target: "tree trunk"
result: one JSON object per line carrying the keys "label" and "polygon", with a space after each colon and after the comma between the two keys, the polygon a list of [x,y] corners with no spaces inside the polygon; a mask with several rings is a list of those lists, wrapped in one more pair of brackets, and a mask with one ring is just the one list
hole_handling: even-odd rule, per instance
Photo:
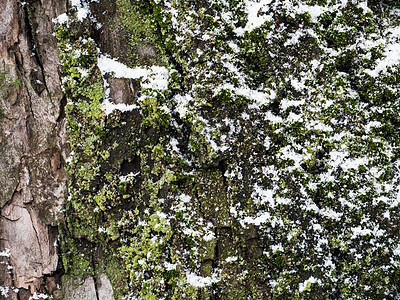
{"label": "tree trunk", "polygon": [[175,1],[162,0],[32,1],[25,3],[4,0],[0,8],[1,65],[0,82],[0,157],[1,253],[0,293],[14,299],[27,299],[35,292],[65,299],[394,299],[400,295],[399,189],[400,175],[399,64],[399,4],[388,1],[284,1],[221,0]]}
{"label": "tree trunk", "polygon": [[1,210],[0,229],[1,235],[0,246],[1,260],[0,283],[2,300],[8,293],[9,299],[17,299],[17,288],[20,299],[27,299],[29,293],[40,292],[54,293],[58,268],[58,257],[56,244],[58,238],[57,227],[66,191],[65,157],[68,151],[66,140],[64,104],[65,98],[61,86],[58,49],[53,33],[52,18],[66,11],[66,2],[58,1],[29,1],[25,4],[12,0],[0,1],[0,154],[0,206]]}

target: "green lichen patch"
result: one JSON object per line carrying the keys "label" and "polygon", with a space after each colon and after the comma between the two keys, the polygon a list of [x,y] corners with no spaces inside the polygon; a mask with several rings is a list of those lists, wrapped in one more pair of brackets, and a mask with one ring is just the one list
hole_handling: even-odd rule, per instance
{"label": "green lichen patch", "polygon": [[[9,73],[5,72],[0,72],[0,92],[2,97],[4,98],[8,98],[12,91],[21,87],[23,83],[22,82],[19,78],[13,79],[15,78],[11,77]],[[3,113],[0,112],[0,119]]]}

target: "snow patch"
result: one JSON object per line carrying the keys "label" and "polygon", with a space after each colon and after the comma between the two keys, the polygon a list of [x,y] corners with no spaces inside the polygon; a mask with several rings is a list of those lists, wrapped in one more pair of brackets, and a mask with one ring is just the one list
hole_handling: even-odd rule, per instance
{"label": "snow patch", "polygon": [[52,19],[52,20],[54,24],[59,24],[68,23],[69,19],[68,15],[65,13],[62,14],[57,17]]}
{"label": "snow patch", "polygon": [[0,257],[10,257],[11,253],[10,254],[10,249],[6,248],[5,249],[4,251],[0,251]]}
{"label": "snow patch", "polygon": [[267,0],[259,2],[255,2],[251,0],[246,0],[248,1],[244,1],[245,3],[246,8],[245,9],[248,16],[248,21],[245,27],[246,28],[237,28],[235,29],[235,33],[239,35],[243,35],[245,31],[249,32],[256,28],[260,27],[261,26],[267,21],[272,21],[273,17],[272,16],[268,14],[262,13],[264,8],[268,6],[272,1],[273,0]]}
{"label": "snow patch", "polygon": [[40,293],[36,293],[36,292],[28,299],[31,300],[46,299],[47,299],[50,297],[46,294]]}
{"label": "snow patch", "polygon": [[102,73],[104,75],[108,73],[113,73],[114,78],[125,78],[136,79],[147,76],[149,74],[149,70],[145,68],[130,68],[121,63],[116,60],[106,56],[101,55],[98,59],[98,66]]}
{"label": "snow patch", "polygon": [[227,263],[237,261],[238,259],[238,257],[236,256],[229,256],[231,257],[227,257],[225,260]]}
{"label": "snow patch", "polygon": [[204,287],[209,286],[220,281],[220,279],[218,275],[214,273],[212,276],[208,277],[204,277],[196,275],[195,273],[187,272],[186,275],[186,279],[188,284],[195,287]]}
{"label": "snow patch", "polygon": [[311,284],[315,283],[322,284],[322,282],[321,280],[316,278],[312,276],[311,277],[302,283],[299,284],[299,292],[301,293],[307,289]]}
{"label": "snow patch", "polygon": [[[103,76],[107,74],[112,74],[116,78],[141,79],[141,86],[143,89],[162,90],[166,89],[168,86],[169,71],[165,67],[157,66],[153,66],[150,68],[143,68],[139,67],[135,68],[130,68],[114,59],[104,55],[100,55],[98,58],[98,66]],[[111,102],[109,98],[110,90],[106,81],[104,81],[105,91],[105,98],[102,105],[106,115],[110,115],[114,110],[118,110],[122,112],[131,111],[135,109],[140,109],[140,106],[135,104],[129,105],[121,103],[117,104]]]}
{"label": "snow patch", "polygon": [[83,5],[80,0],[71,0],[71,5],[77,9],[77,19],[80,21],[82,21],[90,15],[90,11],[88,7],[87,3],[83,2]]}

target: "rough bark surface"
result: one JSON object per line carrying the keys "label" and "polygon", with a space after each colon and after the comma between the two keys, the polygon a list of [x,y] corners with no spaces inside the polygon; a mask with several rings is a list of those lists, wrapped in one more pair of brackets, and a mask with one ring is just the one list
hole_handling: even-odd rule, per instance
{"label": "rough bark surface", "polygon": [[62,228],[62,256],[67,278],[80,278],[75,289],[99,293],[97,274],[106,274],[112,285],[115,298],[159,299],[378,299],[398,297],[400,277],[399,210],[399,121],[397,116],[399,88],[398,36],[400,21],[397,1],[306,0],[293,1],[221,0],[182,1],[174,0],[100,0],[74,3],[68,13],[57,20],[56,32],[64,73],[63,82],[67,98],[66,115],[72,153],[68,167],[69,197],[65,207],[66,224]]}
{"label": "rough bark surface", "polygon": [[400,109],[400,5],[397,1],[307,0],[290,1],[286,0],[129,0],[63,1],[47,0],[22,2],[2,0],[0,9],[0,298],[27,299],[35,292],[69,300],[92,299],[398,299],[400,294],[400,119],[397,114]]}
{"label": "rough bark surface", "polygon": [[52,19],[66,11],[66,1],[28,1],[23,4],[14,0],[0,1],[0,178],[0,248],[2,260],[0,278],[0,284],[3,288],[0,298],[8,295],[10,299],[18,299],[15,291],[19,290],[19,299],[26,299],[35,292],[53,293],[57,288],[54,282],[59,280],[51,277],[56,273],[58,265],[57,242],[58,237],[57,224],[66,191],[65,159],[68,149],[66,142],[63,93],[61,87],[59,64],[59,54],[53,32]]}

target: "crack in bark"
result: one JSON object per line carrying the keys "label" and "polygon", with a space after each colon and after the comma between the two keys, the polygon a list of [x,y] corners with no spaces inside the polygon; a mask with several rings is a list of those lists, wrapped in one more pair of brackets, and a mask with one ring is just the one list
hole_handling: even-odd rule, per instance
{"label": "crack in bark", "polygon": [[198,191],[196,187],[196,183],[194,182],[192,182],[192,187],[193,193],[196,199],[196,203],[198,203],[199,210],[198,210],[200,214],[201,214],[203,219],[206,219],[206,216],[203,210],[202,203],[200,200],[199,192]]}
{"label": "crack in bark", "polygon": [[94,279],[94,285],[96,297],[96,300],[100,300],[99,296],[98,287],[98,281],[97,276],[94,276],[93,281]]}
{"label": "crack in bark", "polygon": [[16,41],[13,47],[13,52],[15,64],[16,66],[17,74],[19,78],[23,78],[24,70],[23,66],[24,62],[24,59],[22,54],[21,53],[18,44],[19,46],[20,40],[18,36],[18,40],[17,43]]}
{"label": "crack in bark", "polygon": [[96,275],[96,267],[94,255],[92,255],[92,266],[94,274],[93,273],[94,289],[95,287],[96,300],[100,300],[99,297],[98,286],[99,282],[97,281],[99,281],[97,276]]}
{"label": "crack in bark", "polygon": [[[7,217],[3,215],[0,215],[0,218],[3,218],[11,222],[16,222],[22,218],[20,217],[16,219],[12,219]],[[5,238],[4,240],[6,240]]]}
{"label": "crack in bark", "polygon": [[[29,106],[29,110],[31,114],[33,119],[35,119],[35,115],[33,111],[32,104],[32,97],[29,91],[29,88],[26,88],[26,90],[28,98]],[[25,121],[27,133],[29,132],[28,120],[30,116],[28,116]]]}
{"label": "crack in bark", "polygon": [[221,172],[221,175],[226,195],[228,195],[228,187],[227,180],[225,175],[226,171],[226,161],[224,160],[220,160],[218,164],[218,167]]}
{"label": "crack in bark", "polygon": [[[32,227],[35,233],[36,239],[37,241],[40,254],[41,259],[42,258],[44,257],[41,246],[42,245],[40,240],[38,232],[35,226],[34,221],[32,217],[31,211],[32,209],[31,205],[29,205],[26,207],[26,211],[27,209],[31,221]],[[41,265],[42,267],[42,263],[38,263]]]}
{"label": "crack in bark", "polygon": [[[219,256],[219,252],[218,233],[218,229],[216,226],[214,229],[214,233],[216,241],[214,251],[214,260],[212,260],[212,267],[213,269],[217,269],[219,264],[218,265]],[[215,297],[214,299],[219,299],[218,293],[218,289],[211,287],[214,298]]]}
{"label": "crack in bark", "polygon": [[[40,48],[38,44],[37,46],[36,40],[37,40],[33,20],[34,16],[34,9],[32,5],[27,5],[23,6],[25,25],[27,36],[30,43],[32,54],[32,58],[40,70],[41,76],[40,81],[42,81],[45,89],[50,100],[51,100],[51,96],[46,82],[46,78],[42,61],[40,53],[39,54]],[[35,91],[39,94],[41,94],[41,91],[37,91],[37,86],[35,89],[35,84],[31,83]]]}
{"label": "crack in bark", "polygon": [[61,100],[60,103],[60,110],[59,115],[56,121],[58,123],[60,123],[64,118],[65,120],[66,116],[65,108],[67,104],[67,99],[65,95],[64,95]]}
{"label": "crack in bark", "polygon": [[9,274],[10,274],[11,284],[12,287],[15,287],[15,279],[14,277],[13,266],[12,266],[10,257],[7,257],[7,262],[8,266],[9,266],[13,269],[10,269]]}
{"label": "crack in bark", "polygon": [[[26,209],[26,206],[22,206],[20,205],[14,204],[15,207],[17,207],[21,208]],[[27,204],[31,203],[32,202],[28,202]]]}
{"label": "crack in bark", "polygon": [[[19,193],[18,186],[19,188],[20,182],[20,177],[18,177],[18,181],[15,188],[14,187],[14,191],[10,199],[6,202],[5,203],[2,208],[7,206],[11,204],[13,200],[15,195],[17,194],[15,193]],[[19,169],[18,172],[19,175],[21,170],[21,169]],[[1,216],[3,216],[2,214]]]}
{"label": "crack in bark", "polygon": [[[170,59],[170,61],[180,75],[180,92],[184,92],[184,94],[187,90],[185,84],[184,76],[184,72],[182,64],[178,63],[178,62],[175,58],[173,53],[170,49],[166,48],[165,47],[165,52],[166,56]],[[159,34],[160,42],[163,43],[165,42],[162,40],[165,36],[162,33],[162,29],[159,21],[156,21],[156,30]],[[151,14],[154,15],[154,12],[153,5],[149,2],[151,10]],[[172,91],[172,98],[177,93],[176,91]]]}
{"label": "crack in bark", "polygon": [[[21,176],[20,176],[24,163],[25,157],[26,157],[25,155],[21,157],[18,168],[18,181],[15,186],[13,194],[12,194],[10,199],[4,203],[4,204],[0,209],[9,205],[12,203],[15,197],[16,193],[20,193],[21,189],[20,186],[21,180]],[[1,213],[0,216],[2,216],[4,217]]]}

